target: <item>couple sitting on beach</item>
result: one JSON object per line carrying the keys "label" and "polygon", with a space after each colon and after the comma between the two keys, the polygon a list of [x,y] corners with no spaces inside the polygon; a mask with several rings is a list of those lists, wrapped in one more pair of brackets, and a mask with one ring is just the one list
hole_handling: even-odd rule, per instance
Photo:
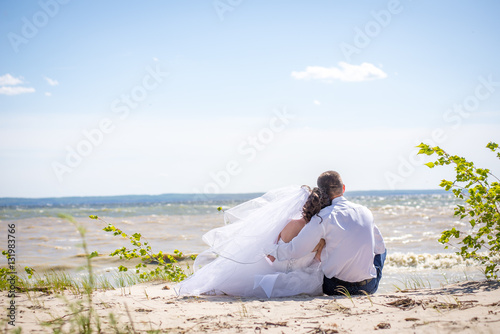
{"label": "couple sitting on beach", "polygon": [[211,248],[197,256],[194,267],[197,272],[176,287],[178,295],[227,295],[249,297],[281,297],[301,294],[320,295],[324,293],[328,295],[374,293],[378,288],[386,255],[386,249],[380,232],[374,223],[372,213],[366,207],[347,201],[343,195],[345,187],[339,174],[333,171],[326,171],[319,176],[316,188],[302,187],[290,187],[275,190],[225,211],[224,215],[227,225],[209,231],[202,238]]}

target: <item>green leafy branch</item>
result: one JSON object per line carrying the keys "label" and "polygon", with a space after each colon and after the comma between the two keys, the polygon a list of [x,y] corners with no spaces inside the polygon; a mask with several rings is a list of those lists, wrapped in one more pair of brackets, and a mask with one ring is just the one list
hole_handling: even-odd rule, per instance
{"label": "green leafy branch", "polygon": [[[477,168],[474,163],[456,155],[450,155],[439,147],[431,147],[426,144],[422,143],[416,147],[420,148],[418,154],[437,155],[438,160],[424,164],[431,168],[443,165],[453,165],[456,173],[454,181],[442,180],[439,186],[448,191],[452,191],[455,197],[463,201],[463,204],[457,204],[453,214],[461,219],[467,219],[471,227],[469,233],[462,232],[454,228],[443,231],[439,243],[448,244],[451,238],[462,239],[458,242],[463,245],[458,252],[464,259],[473,258],[479,260],[481,264],[485,266],[485,274],[487,278],[498,278],[497,262],[500,251],[500,180],[487,169]],[[500,159],[500,152],[498,144],[491,142],[485,146],[490,150]],[[485,248],[486,252],[482,254],[477,254]]]}
{"label": "green leafy branch", "polygon": [[[174,256],[169,254],[165,254],[161,251],[154,253],[148,241],[139,233],[135,233],[130,235],[118,228],[95,215],[91,215],[89,218],[103,222],[108,225],[102,229],[103,231],[111,233],[115,236],[130,240],[129,241],[133,248],[122,247],[112,252],[109,256],[117,256],[121,259],[129,260],[134,259],[141,259],[142,261],[135,266],[135,271],[141,279],[151,279],[165,277],[170,281],[177,282],[184,280],[187,276],[182,268],[179,266],[176,257],[179,258],[183,256],[182,252],[178,250],[174,250]],[[147,264],[153,264],[158,264],[154,270],[146,270]],[[129,270],[126,266],[120,265],[118,268],[121,273]],[[194,259],[194,255],[190,258]]]}

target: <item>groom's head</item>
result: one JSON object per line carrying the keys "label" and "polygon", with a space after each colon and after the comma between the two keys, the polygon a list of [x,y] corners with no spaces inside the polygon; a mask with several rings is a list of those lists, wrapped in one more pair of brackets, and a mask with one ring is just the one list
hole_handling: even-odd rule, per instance
{"label": "groom's head", "polygon": [[345,187],[343,183],[339,173],[334,171],[326,171],[319,176],[317,182],[318,187],[322,189],[327,193],[331,200],[336,197],[342,196],[345,190]]}

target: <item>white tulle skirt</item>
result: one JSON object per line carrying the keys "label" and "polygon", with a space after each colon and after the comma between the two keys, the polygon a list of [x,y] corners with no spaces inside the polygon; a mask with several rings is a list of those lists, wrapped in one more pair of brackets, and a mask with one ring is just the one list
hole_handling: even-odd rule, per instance
{"label": "white tulle skirt", "polygon": [[289,221],[300,217],[302,208],[309,195],[309,190],[301,187],[288,187],[270,191],[258,198],[246,202],[224,212],[225,226],[214,229],[206,233],[202,238],[211,248],[198,255],[194,265],[195,273],[174,288],[179,295],[227,295],[247,297],[279,297],[303,294],[318,295],[322,294],[322,286],[323,274],[320,267],[320,263],[314,260],[314,252],[302,258],[283,262],[276,261],[273,263],[268,261],[264,249],[277,242],[279,234]]}

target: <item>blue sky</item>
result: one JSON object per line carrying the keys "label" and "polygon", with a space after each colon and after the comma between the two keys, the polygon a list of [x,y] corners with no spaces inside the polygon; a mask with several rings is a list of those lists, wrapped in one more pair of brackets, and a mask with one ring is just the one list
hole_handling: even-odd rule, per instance
{"label": "blue sky", "polygon": [[437,144],[449,152],[468,157],[500,174],[499,161],[483,147],[490,141],[500,142],[500,4],[496,1],[275,1],[90,1],[46,0],[21,2],[1,0],[0,5],[0,197],[25,197],[212,192],[257,192],[290,184],[314,184],[319,173],[332,169],[341,172],[348,190],[401,189],[437,189],[440,179],[453,177],[452,169],[427,169],[413,147],[422,141]]}

